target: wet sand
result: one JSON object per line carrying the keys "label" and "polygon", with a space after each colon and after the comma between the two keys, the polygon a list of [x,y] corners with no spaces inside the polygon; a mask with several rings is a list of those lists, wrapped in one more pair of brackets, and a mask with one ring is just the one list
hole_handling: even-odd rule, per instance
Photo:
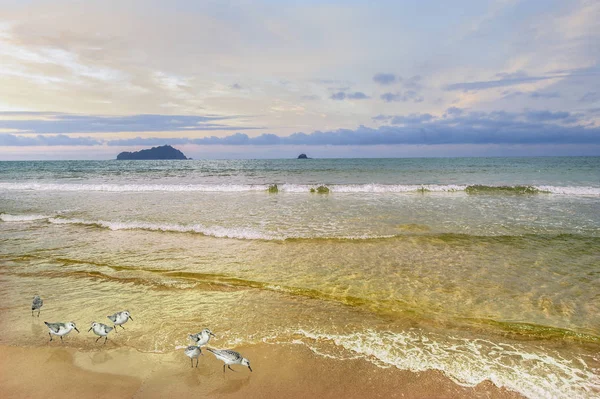
{"label": "wet sand", "polygon": [[143,353],[129,348],[104,349],[88,352],[70,348],[67,344],[53,343],[45,347],[18,347],[0,346],[0,395],[4,398],[46,398],[55,396],[85,398],[153,398],[176,397],[245,398],[305,398],[309,397],[334,398],[520,398],[518,394],[495,386],[487,381],[473,388],[459,386],[439,372],[433,371],[415,373],[394,368],[380,368],[367,361],[359,359],[342,361],[318,356],[302,345],[277,346],[265,344],[236,348],[251,361],[253,372],[242,366],[232,366],[238,372],[223,372],[222,363],[207,351],[200,359],[198,368],[191,368],[189,359],[180,350],[164,354]]}

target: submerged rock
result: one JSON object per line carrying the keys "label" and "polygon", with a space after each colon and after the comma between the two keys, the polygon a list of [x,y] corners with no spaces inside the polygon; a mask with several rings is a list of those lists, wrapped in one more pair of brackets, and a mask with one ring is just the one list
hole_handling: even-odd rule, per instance
{"label": "submerged rock", "polygon": [[278,188],[277,184],[273,184],[269,186],[268,191],[270,193],[276,193],[278,192]]}
{"label": "submerged rock", "polygon": [[330,192],[329,188],[325,186],[322,185],[316,188],[312,188],[311,187],[310,192],[313,193],[325,194]]}

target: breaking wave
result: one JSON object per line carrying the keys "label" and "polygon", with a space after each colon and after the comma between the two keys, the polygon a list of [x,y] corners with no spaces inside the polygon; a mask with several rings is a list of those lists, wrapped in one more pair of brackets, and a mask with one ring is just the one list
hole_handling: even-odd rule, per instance
{"label": "breaking wave", "polygon": [[[600,188],[596,187],[576,186],[535,186],[531,185],[495,186],[472,184],[473,185],[442,184],[325,184],[331,193],[441,193],[464,192],[468,194],[547,194],[600,196]],[[253,192],[269,192],[269,188],[274,184],[114,184],[108,183],[98,184],[20,182],[16,183],[2,182],[0,186],[0,190],[50,191],[85,192]],[[308,193],[324,184],[277,184],[277,192]]]}

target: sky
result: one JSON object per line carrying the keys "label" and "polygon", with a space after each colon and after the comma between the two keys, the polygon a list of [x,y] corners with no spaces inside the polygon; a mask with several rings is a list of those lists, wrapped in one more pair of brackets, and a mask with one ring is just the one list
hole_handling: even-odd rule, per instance
{"label": "sky", "polygon": [[600,0],[515,0],[327,1],[255,0],[251,1],[139,0],[66,1],[0,0],[0,160],[69,159],[116,159],[116,154],[169,143],[195,159],[236,158],[290,158],[304,152],[312,157],[404,157],[600,155]]}

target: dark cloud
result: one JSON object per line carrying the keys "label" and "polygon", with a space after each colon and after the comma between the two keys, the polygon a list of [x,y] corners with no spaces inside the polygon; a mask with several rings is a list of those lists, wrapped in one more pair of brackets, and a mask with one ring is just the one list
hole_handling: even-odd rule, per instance
{"label": "dark cloud", "polygon": [[391,119],[393,117],[391,116],[381,114],[371,118],[374,121],[378,122],[383,121],[387,121]]}
{"label": "dark cloud", "polygon": [[[519,113],[512,113],[501,111],[489,112],[470,112],[457,108],[449,108],[443,117],[435,117],[430,114],[414,114],[406,116],[377,115],[373,120],[384,121],[388,124],[377,128],[361,126],[356,129],[342,129],[309,133],[295,133],[289,136],[281,136],[273,134],[265,134],[255,137],[240,133],[225,137],[185,138],[179,139],[181,144],[218,145],[330,145],[334,146],[411,144],[426,145],[451,144],[600,144],[600,127],[584,126],[576,123],[581,121],[582,116],[568,112],[530,111]],[[108,145],[153,145],[164,143],[165,139],[145,138],[139,138],[128,140],[115,140],[107,142]]]}
{"label": "dark cloud", "polygon": [[497,74],[497,76],[501,78],[497,80],[481,81],[456,83],[445,86],[445,90],[453,91],[454,90],[482,90],[486,89],[510,86],[550,79],[554,78],[559,76],[537,76],[539,77],[528,76],[522,72],[509,74]]}
{"label": "dark cloud", "polygon": [[577,120],[571,113],[567,112],[562,112],[540,111],[529,111],[525,113],[525,118],[528,120],[541,122],[550,121],[558,121],[560,120],[565,121],[569,121],[573,122]]}
{"label": "dark cloud", "polygon": [[583,96],[581,97],[579,101],[582,102],[590,103],[592,102],[596,102],[600,100],[600,93],[594,92],[588,92]]}
{"label": "dark cloud", "polygon": [[[30,113],[0,112],[0,116],[21,116],[17,119],[0,119],[0,129],[15,129],[23,133],[49,134],[62,133],[104,133],[127,132],[158,131],[184,131],[207,130],[237,130],[258,129],[251,126],[233,127],[217,122],[236,118],[234,117],[208,116],[147,114],[124,116],[80,115],[76,114],[50,113]],[[43,119],[37,118],[23,119],[23,116],[43,116]]]}
{"label": "dark cloud", "polygon": [[362,92],[356,92],[352,93],[348,93],[346,98],[358,100],[363,99],[367,99],[370,97],[368,96]]}
{"label": "dark cloud", "polygon": [[339,92],[332,94],[330,97],[330,99],[337,100],[344,100],[346,98],[346,94],[343,92]]}
{"label": "dark cloud", "polygon": [[94,139],[83,137],[70,137],[64,134],[54,135],[47,135],[25,136],[10,134],[0,134],[0,146],[90,146],[101,145],[103,142]]}
{"label": "dark cloud", "polygon": [[380,98],[386,102],[406,102],[411,101],[417,103],[424,101],[424,97],[420,95],[420,94],[413,90],[406,90],[408,91],[394,93],[388,92],[381,95]]}
{"label": "dark cloud", "polygon": [[404,88],[418,90],[422,88],[422,86],[421,82],[422,78],[420,75],[416,75],[403,81],[402,85]]}
{"label": "dark cloud", "polygon": [[390,73],[378,73],[373,76],[373,81],[374,81],[379,84],[384,85],[389,85],[395,83],[401,79],[394,74]]}
{"label": "dark cloud", "polygon": [[362,92],[345,93],[340,91],[335,93],[330,96],[331,99],[336,100],[343,100],[348,99],[359,100],[371,98]]}
{"label": "dark cloud", "polygon": [[539,92],[535,91],[537,92],[530,92],[529,97],[537,99],[544,98],[544,99],[555,98],[559,98],[560,94],[557,92]]}
{"label": "dark cloud", "polygon": [[241,90],[242,88],[242,86],[240,85],[241,84],[235,83],[230,87],[233,89],[237,90]]}
{"label": "dark cloud", "polygon": [[423,114],[413,114],[406,116],[395,116],[390,120],[390,124],[395,125],[399,125],[418,124],[431,121],[434,117],[430,114],[427,113]]}
{"label": "dark cloud", "polygon": [[455,107],[451,107],[446,110],[446,115],[454,116],[458,116],[463,114],[464,112],[464,110],[460,108]]}

